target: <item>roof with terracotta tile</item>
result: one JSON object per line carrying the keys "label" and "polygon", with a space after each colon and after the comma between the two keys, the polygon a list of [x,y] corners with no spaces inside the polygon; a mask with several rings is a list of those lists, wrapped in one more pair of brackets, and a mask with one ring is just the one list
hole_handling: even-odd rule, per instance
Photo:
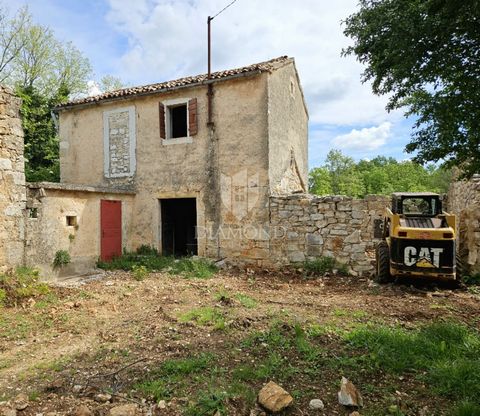
{"label": "roof with terracotta tile", "polygon": [[[205,84],[209,81],[206,73],[199,75],[181,78],[169,81],[141,86],[126,88],[108,92],[98,95],[86,97],[74,100],[56,107],[57,111],[80,105],[85,105],[125,98],[144,95],[173,90],[190,86]],[[269,72],[286,63],[294,61],[286,55],[266,61],[239,68],[213,72],[211,76],[212,81],[224,80],[243,75],[252,75],[265,72]]]}

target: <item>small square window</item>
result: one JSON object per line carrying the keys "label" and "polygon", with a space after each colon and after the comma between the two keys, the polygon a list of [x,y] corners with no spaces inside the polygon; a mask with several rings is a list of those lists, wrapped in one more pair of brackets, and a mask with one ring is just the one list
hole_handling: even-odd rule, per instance
{"label": "small square window", "polygon": [[66,216],[66,220],[67,226],[73,226],[73,227],[77,226],[77,217],[75,216]]}
{"label": "small square window", "polygon": [[188,133],[188,129],[187,124],[188,123],[187,116],[187,104],[180,105],[168,107],[170,124],[170,138],[178,138],[187,137]]}
{"label": "small square window", "polygon": [[29,218],[33,218],[34,219],[38,218],[38,208],[30,208],[29,211]]}

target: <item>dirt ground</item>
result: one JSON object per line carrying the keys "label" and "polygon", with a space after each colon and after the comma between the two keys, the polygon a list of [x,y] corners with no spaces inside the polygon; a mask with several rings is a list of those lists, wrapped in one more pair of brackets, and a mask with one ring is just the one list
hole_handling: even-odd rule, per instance
{"label": "dirt ground", "polygon": [[[102,279],[71,288],[55,287],[47,299],[33,300],[19,307],[0,309],[0,400],[8,400],[20,393],[28,394],[30,400],[27,408],[17,415],[78,414],[80,405],[84,404],[96,415],[107,414],[110,408],[123,403],[136,403],[143,414],[179,415],[193,398],[178,395],[175,390],[160,408],[151,397],[135,388],[135,384],[167,360],[186,358],[203,353],[214,354],[210,366],[222,368],[227,374],[234,365],[256,360],[241,343],[249,334],[260,333],[279,321],[348,329],[356,323],[380,322],[409,328],[437,320],[455,319],[477,329],[480,322],[479,296],[464,289],[436,288],[432,286],[378,285],[364,279],[334,276],[308,280],[293,271],[280,273],[252,270],[223,272],[208,280],[188,279],[161,273],[150,274],[145,280],[137,281],[127,272],[107,272]],[[346,412],[338,403],[336,395],[342,374],[353,381],[364,396],[365,408],[361,414],[378,414],[367,409],[385,405],[388,395],[407,395],[414,406],[407,414],[417,414],[419,408],[431,408],[426,414],[437,414],[435,407],[442,408],[442,400],[434,401],[425,391],[425,386],[400,376],[393,392],[385,393],[387,379],[368,380],[360,373],[341,373],[337,370],[319,370],[318,376],[306,379],[300,374],[287,377],[279,383],[296,398],[287,415],[342,415]],[[223,414],[257,414],[252,404],[243,402],[241,396],[237,402],[231,398]],[[220,322],[206,318],[205,322],[185,319],[188,313],[201,308],[217,311]],[[339,346],[335,335],[327,332],[321,341],[323,349],[329,357],[334,357]],[[321,398],[326,406],[324,412],[309,410],[308,402],[314,398]],[[256,392],[267,380],[257,379],[249,384]],[[197,393],[199,378],[191,393]],[[181,393],[189,392],[187,385]]]}

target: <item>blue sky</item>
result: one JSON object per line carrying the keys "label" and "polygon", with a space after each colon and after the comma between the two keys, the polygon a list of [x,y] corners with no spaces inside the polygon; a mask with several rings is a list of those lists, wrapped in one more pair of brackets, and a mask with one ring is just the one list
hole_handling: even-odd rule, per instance
{"label": "blue sky", "polygon": [[[341,50],[351,42],[343,36],[341,22],[356,9],[357,0],[302,0],[295,2],[288,0],[236,0],[238,1],[213,21],[213,68],[220,69],[245,65],[283,55],[294,56],[310,113],[309,138],[309,154],[310,168],[322,164],[329,149],[336,148],[356,159],[371,158],[377,155],[393,156],[401,161],[409,156],[402,151],[409,138],[412,122],[404,119],[401,112],[388,113],[384,110],[387,98],[374,96],[369,85],[361,83],[362,66],[352,57],[340,57]],[[59,39],[72,42],[91,60],[96,80],[107,74],[116,75],[129,85],[138,85],[206,72],[206,16],[214,14],[228,4],[228,0],[0,0],[12,12],[26,3],[35,21],[53,29]]]}

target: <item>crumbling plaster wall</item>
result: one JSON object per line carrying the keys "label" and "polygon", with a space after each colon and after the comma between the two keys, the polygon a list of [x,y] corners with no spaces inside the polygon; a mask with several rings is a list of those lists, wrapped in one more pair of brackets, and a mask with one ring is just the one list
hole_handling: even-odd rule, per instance
{"label": "crumbling plaster wall", "polygon": [[[31,184],[28,190],[28,210],[35,210],[35,218],[31,217],[26,219],[26,238],[25,242],[26,264],[37,268],[41,271],[42,277],[51,278],[91,272],[95,267],[100,255],[100,206],[101,200],[122,200],[122,241],[124,249],[130,249],[129,243],[130,239],[133,202],[133,195],[128,195],[72,190],[61,184],[48,184],[51,188],[45,188],[36,184]],[[59,269],[53,269],[53,261],[58,250],[67,250],[72,258],[72,263]],[[69,226],[66,219],[67,215],[76,217],[76,226]]]}
{"label": "crumbling plaster wall", "polygon": [[26,200],[24,165],[24,153],[23,132],[19,113],[20,101],[11,91],[4,87],[0,86],[0,270],[6,269],[23,264],[24,255],[24,216]]}
{"label": "crumbling plaster wall", "polygon": [[451,184],[448,194],[448,200],[447,207],[449,212],[457,215],[457,221],[458,251],[461,258],[468,269],[474,273],[480,273],[480,175],[476,174],[470,181],[458,181]]}
{"label": "crumbling plaster wall", "polygon": [[375,248],[376,241],[373,237],[373,219],[382,218],[385,207],[389,205],[391,198],[383,196],[368,196],[363,199],[354,199],[342,196],[334,196],[318,197],[303,194],[280,197],[272,197],[270,201],[270,232],[272,237],[270,241],[270,258],[273,264],[283,264],[301,262],[324,256],[334,257],[340,262],[346,264],[353,275],[371,274],[374,270]]}
{"label": "crumbling plaster wall", "polygon": [[272,194],[281,195],[296,192],[306,192],[308,185],[308,113],[305,105],[302,88],[293,64],[288,64],[271,73],[268,79],[268,110],[269,180]]}

